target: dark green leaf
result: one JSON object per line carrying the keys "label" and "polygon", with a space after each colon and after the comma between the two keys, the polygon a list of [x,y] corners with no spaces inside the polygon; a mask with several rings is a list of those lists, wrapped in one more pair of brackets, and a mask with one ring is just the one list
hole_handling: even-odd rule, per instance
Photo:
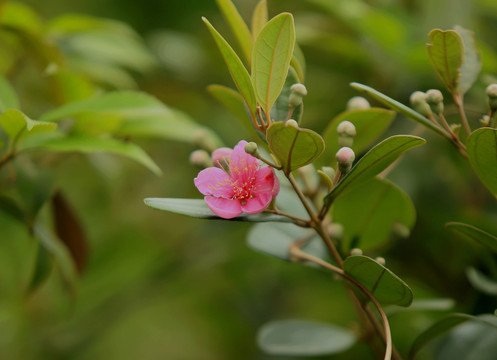
{"label": "dark green leaf", "polygon": [[473,32],[470,31],[460,26],[455,26],[454,29],[460,36],[462,38],[464,50],[463,63],[459,70],[460,74],[459,85],[459,92],[462,94],[466,93],[471,87],[476,80],[481,70],[481,62],[480,55],[477,51]]}
{"label": "dark green leaf", "polygon": [[471,225],[466,224],[457,222],[450,222],[446,223],[446,227],[454,231],[471,239],[488,248],[497,254],[497,237]]}
{"label": "dark green leaf", "polygon": [[243,64],[238,56],[228,43],[217,31],[206,18],[202,18],[212,35],[222,55],[234,82],[238,90],[245,100],[252,117],[255,117],[256,109],[256,97],[250,76]]}
{"label": "dark green leaf", "polygon": [[275,122],[267,129],[266,136],[270,150],[278,159],[286,172],[293,170],[311,163],[321,155],[325,147],[324,142],[320,135],[311,130],[300,128],[296,126],[281,122]]}
{"label": "dark green leaf", "polygon": [[470,162],[474,170],[482,182],[490,191],[495,196],[497,196],[497,130],[490,128],[480,128],[471,133],[467,141],[467,151]]}
{"label": "dark green leaf", "polygon": [[323,137],[326,144],[326,149],[319,161],[322,165],[331,166],[336,163],[335,154],[339,150],[338,139],[338,135],[336,129],[338,125],[343,121],[349,121],[355,126],[357,135],[355,136],[352,148],[356,154],[360,154],[366,149],[385,132],[392,122],[395,116],[394,112],[389,110],[378,108],[369,108],[371,109],[352,110],[346,111],[338,115],[330,122],[325,131]]}
{"label": "dark green leaf", "polygon": [[4,111],[10,108],[17,109],[19,108],[19,101],[17,96],[14,90],[6,79],[2,76],[0,76],[0,115]]}
{"label": "dark green leaf", "polygon": [[442,136],[446,136],[444,132],[437,126],[433,124],[430,120],[425,117],[412,109],[393,99],[368,86],[358,83],[354,82],[350,84],[352,88],[359,91],[367,94],[394,110],[401,113],[410,119],[415,121],[419,123]]}
{"label": "dark green leaf", "polygon": [[414,207],[408,195],[392,183],[383,179],[374,178],[364,184],[338,198],[334,203],[332,210],[333,221],[340,223],[344,226],[344,236],[342,244],[345,248],[349,249],[353,241],[353,246],[366,250],[380,247],[385,245],[391,237],[392,228],[397,224],[401,224],[410,229],[414,224],[416,215]]}
{"label": "dark green leaf", "polygon": [[466,268],[466,275],[469,281],[475,289],[480,291],[486,294],[495,296],[497,293],[497,281],[494,280],[485,275],[478,270],[472,267]]}
{"label": "dark green leaf", "polygon": [[342,265],[345,272],[367,288],[375,297],[380,303],[387,304],[394,304],[402,306],[409,306],[414,298],[411,290],[405,282],[392,272],[376,261],[371,258],[360,255],[347,257]]}
{"label": "dark green leaf", "polygon": [[[281,92],[273,106],[271,110],[271,119],[274,121],[286,121],[289,113],[290,107],[289,100],[291,92],[290,87],[295,83],[299,82],[297,75],[294,69],[290,68],[283,88]],[[303,104],[302,104],[293,109],[291,118],[296,120],[298,123],[301,120],[303,112]]]}
{"label": "dark green leaf", "polygon": [[30,283],[27,290],[29,294],[30,293],[36,290],[48,277],[52,268],[52,264],[49,252],[40,244],[38,244],[37,252],[36,254],[35,263],[32,274],[31,278]]}
{"label": "dark green leaf", "polygon": [[289,356],[316,356],[334,354],[345,351],[355,343],[356,339],[354,335],[350,330],[333,325],[317,322],[301,320],[282,320],[270,322],[264,325],[258,332],[257,341],[260,348],[265,352],[272,355]]}
{"label": "dark green leaf", "polygon": [[463,42],[461,37],[456,31],[452,30],[443,31],[439,29],[433,29],[429,34],[432,43],[427,45],[428,56],[437,74],[446,88],[453,94],[458,93],[459,89],[459,79],[460,75],[459,70],[463,64],[464,48]]}
{"label": "dark green leaf", "polygon": [[306,63],[304,55],[301,49],[297,43],[296,42],[294,49],[294,53],[290,64],[292,68],[296,71],[298,79],[298,82],[303,83],[304,83],[305,77],[306,67]]}
{"label": "dark green leaf", "polygon": [[[226,220],[219,217],[210,210],[204,200],[200,199],[187,199],[165,198],[146,198],[144,201],[146,205],[156,209],[199,218],[209,219]],[[288,218],[278,215],[261,213],[259,214],[243,214],[230,220],[236,221],[259,222],[267,222],[271,221],[276,222],[291,222]]]}
{"label": "dark green leaf", "polygon": [[252,72],[251,70],[252,81],[258,102],[268,116],[273,105],[280,94],[286,79],[295,44],[295,33],[292,14],[287,13],[282,13],[269,21],[260,32],[254,44],[252,56]]}
{"label": "dark green leaf", "polygon": [[23,210],[15,200],[7,196],[0,195],[0,209],[3,213],[7,214],[13,218],[24,224],[27,224],[28,217]]}
{"label": "dark green leaf", "polygon": [[328,204],[332,202],[341,194],[346,191],[363,183],[377,175],[385,169],[405,152],[413,148],[421,145],[425,143],[424,139],[414,136],[401,135],[388,138],[377,145],[367,152],[346,175],[335,188],[325,197],[324,201]]}

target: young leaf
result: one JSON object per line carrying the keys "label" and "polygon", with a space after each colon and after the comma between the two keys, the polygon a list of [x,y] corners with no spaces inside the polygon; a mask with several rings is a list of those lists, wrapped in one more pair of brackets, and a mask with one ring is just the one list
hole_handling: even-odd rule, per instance
{"label": "young leaf", "polygon": [[394,136],[390,137],[378,144],[365,154],[356,164],[331,191],[324,199],[325,204],[329,204],[341,194],[346,191],[363,183],[372,178],[384,170],[405,152],[426,142],[425,140],[419,137],[403,135],[401,136]]}
{"label": "young leaf", "polygon": [[480,128],[471,133],[467,141],[467,151],[470,162],[474,170],[482,182],[490,191],[495,196],[497,196],[497,130],[490,128]]}
{"label": "young leaf", "polygon": [[268,18],[267,1],[265,0],[260,0],[253,12],[251,26],[252,36],[254,40],[255,40],[262,29],[267,22]]}
{"label": "young leaf", "polygon": [[300,250],[322,259],[327,259],[327,250],[319,237],[313,236],[309,229],[305,229],[292,224],[273,224],[265,223],[263,224],[258,224],[252,227],[247,237],[247,242],[248,246],[255,250],[286,261],[290,261],[289,247],[297,241],[307,237],[312,236]]}
{"label": "young leaf", "polygon": [[466,93],[471,87],[476,80],[480,72],[481,68],[481,61],[479,52],[477,51],[473,32],[470,31],[460,26],[455,26],[454,29],[461,37],[463,41],[464,51],[464,62],[459,70],[460,74],[459,85],[459,92],[462,94]]}
{"label": "young leaf", "polygon": [[[147,198],[143,200],[147,206],[156,209],[194,217],[207,219],[226,220],[219,217],[210,210],[203,199],[187,199],[165,198]],[[232,221],[261,222],[291,222],[288,218],[280,215],[260,213],[261,214],[244,214],[229,220]]]}
{"label": "young leaf", "polygon": [[410,119],[415,121],[421,124],[427,128],[445,137],[445,133],[428,119],[414,110],[368,86],[358,83],[353,82],[349,85],[354,89],[367,94],[389,107],[393,110],[403,114]]}
{"label": "young leaf", "polygon": [[333,325],[324,323],[296,319],[294,320],[285,320],[275,321],[265,324],[259,331],[257,337],[257,342],[262,351],[271,355],[288,356],[318,356],[334,354],[342,352],[351,347],[356,342],[356,337],[350,330]]}
{"label": "young leaf", "polygon": [[260,32],[255,42],[252,55],[252,72],[251,70],[252,81],[258,102],[268,116],[271,108],[278,97],[284,85],[295,45],[295,33],[292,14],[286,13],[282,13],[269,21]]}
{"label": "young leaf", "polygon": [[432,43],[427,45],[428,56],[437,74],[446,88],[448,89],[451,94],[455,94],[459,92],[459,79],[460,75],[459,70],[463,63],[464,49],[462,38],[456,31],[452,30],[443,31],[439,29],[433,29],[429,34]]}
{"label": "young leaf", "polygon": [[26,136],[44,132],[49,132],[55,130],[57,126],[57,124],[49,122],[38,121],[30,119],[19,110],[9,109],[0,114],[0,124],[10,138],[16,141]]}
{"label": "young leaf", "polygon": [[473,226],[467,224],[456,222],[448,222],[445,226],[451,230],[455,232],[465,236],[471,239],[488,248],[497,254],[497,237]]}
{"label": "young leaf", "polygon": [[409,306],[414,298],[411,290],[407,284],[391,271],[373,259],[362,255],[352,256],[345,259],[343,266],[344,271],[367,288],[380,303],[389,304],[394,304],[402,306]]}
{"label": "young leaf", "polygon": [[10,108],[17,109],[19,108],[19,101],[17,96],[14,90],[7,80],[2,76],[0,76],[0,115],[4,111]]}
{"label": "young leaf", "polygon": [[318,162],[323,165],[330,166],[336,163],[335,154],[339,149],[337,127],[339,123],[346,120],[351,122],[355,126],[357,135],[355,136],[352,148],[356,154],[360,154],[366,149],[385,132],[392,122],[395,116],[394,112],[389,110],[378,108],[369,108],[371,109],[349,110],[344,112],[335,117],[329,124],[326,129],[323,136],[325,142],[327,146],[322,156]]}
{"label": "young leaf", "polygon": [[252,117],[255,117],[256,109],[256,97],[252,83],[249,75],[241,60],[225,39],[222,37],[206,18],[202,18],[203,22],[205,23],[214,39],[222,55],[235,84],[240,93],[244,98]]}
{"label": "young leaf", "polygon": [[252,37],[248,28],[246,24],[239,13],[234,5],[231,0],[216,0],[217,4],[224,16],[226,20],[229,24],[236,38],[242,49],[242,51],[249,65],[251,60],[252,44]]}
{"label": "young leaf", "polygon": [[296,125],[281,122],[277,122],[272,124],[267,130],[266,135],[269,147],[272,153],[276,156],[287,173],[293,170],[311,163],[323,153],[325,145],[323,139],[318,134],[311,130],[300,128]]}
{"label": "young leaf", "polygon": [[344,226],[344,237],[342,241],[344,248],[358,247],[366,251],[385,245],[391,237],[392,229],[399,223],[410,229],[414,224],[416,215],[414,207],[408,195],[392,183],[383,179],[374,178],[361,186],[341,196],[335,201],[332,209],[333,220]]}

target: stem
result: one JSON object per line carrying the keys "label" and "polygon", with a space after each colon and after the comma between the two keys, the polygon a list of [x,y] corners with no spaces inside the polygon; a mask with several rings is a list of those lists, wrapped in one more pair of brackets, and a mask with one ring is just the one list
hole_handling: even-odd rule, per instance
{"label": "stem", "polygon": [[468,136],[471,132],[471,130],[464,110],[463,99],[461,94],[457,93],[453,95],[454,102],[459,112],[460,118],[461,118],[461,122]]}
{"label": "stem", "polygon": [[308,220],[301,218],[285,212],[283,212],[275,208],[276,209],[266,209],[265,212],[279,215],[287,217],[292,220],[297,225],[301,227],[310,227],[310,224]]}

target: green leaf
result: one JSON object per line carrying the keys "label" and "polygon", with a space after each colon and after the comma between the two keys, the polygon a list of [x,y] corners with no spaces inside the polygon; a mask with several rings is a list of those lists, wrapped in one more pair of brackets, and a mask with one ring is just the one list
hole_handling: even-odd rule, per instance
{"label": "green leaf", "polygon": [[292,15],[288,13],[283,13],[276,16],[266,24],[259,34],[254,44],[252,56],[252,72],[251,70],[252,81],[258,102],[268,116],[273,105],[280,94],[286,79],[295,44],[295,32]]}
{"label": "green leaf", "polygon": [[277,122],[270,125],[266,132],[266,136],[270,150],[276,156],[287,173],[293,170],[311,163],[321,155],[324,150],[325,145],[323,139],[318,134],[311,130],[300,128],[296,126],[281,122]]}
{"label": "green leaf", "polygon": [[[493,318],[493,316],[488,318],[480,317],[476,317],[466,314],[455,313],[447,316],[434,324],[419,335],[414,341],[409,352],[408,360],[413,360],[416,354],[421,348],[434,339],[461,324],[468,321],[474,321],[479,322],[485,326],[486,331],[488,331],[490,326],[497,327],[497,323],[488,319]],[[461,359],[458,355],[456,359]],[[474,344],[474,342],[469,342],[470,344]],[[467,348],[471,350],[472,346]]]}
{"label": "green leaf", "polygon": [[497,196],[497,130],[492,128],[480,128],[471,133],[467,141],[467,151],[470,162],[474,170],[482,182],[490,191],[495,196]]}
{"label": "green leaf", "polygon": [[0,76],[0,115],[4,111],[10,108],[17,109],[19,108],[19,101],[17,96],[14,90],[7,80],[2,76]]}
{"label": "green leaf", "polygon": [[388,242],[391,237],[392,229],[400,223],[410,230],[415,222],[415,209],[408,195],[388,180],[374,178],[363,185],[339,197],[334,203],[332,210],[333,221],[337,222],[344,226],[344,237],[342,241],[342,246],[347,249],[357,247],[366,251],[383,246]]}
{"label": "green leaf", "polygon": [[385,169],[397,159],[406,151],[425,143],[424,139],[414,136],[401,135],[390,137],[378,144],[365,154],[352,168],[344,177],[331,191],[324,199],[325,204],[330,204],[341,194],[363,183],[377,175]]}
{"label": "green leaf", "polygon": [[[290,109],[289,100],[291,92],[290,88],[295,83],[299,82],[297,75],[294,69],[290,68],[283,88],[281,92],[273,106],[271,110],[271,119],[274,121],[286,121]],[[302,104],[294,108],[291,118],[296,120],[299,123],[301,119],[303,114],[303,104]]]}
{"label": "green leaf", "polygon": [[471,239],[488,248],[497,254],[497,237],[482,230],[474,226],[462,223],[456,222],[448,222],[445,226],[451,230],[457,233],[465,236],[470,239]]}
{"label": "green leaf", "polygon": [[474,288],[486,294],[495,296],[497,293],[497,282],[481,272],[475,268],[471,267],[466,268],[466,275],[469,281]]}
{"label": "green leaf", "polygon": [[316,356],[334,354],[342,352],[351,347],[356,342],[356,337],[350,330],[333,325],[319,322],[300,320],[282,320],[270,322],[264,325],[258,332],[257,341],[260,348],[265,352],[272,355],[289,356]]}
{"label": "green leaf", "polygon": [[97,137],[81,135],[69,136],[65,136],[59,133],[54,136],[41,139],[35,142],[23,144],[23,149],[44,149],[61,152],[76,152],[85,153],[106,152],[127,157],[136,161],[143,165],[157,175],[160,175],[162,172],[155,162],[150,158],[144,150],[134,143],[121,141],[113,138]]}
{"label": "green leaf", "polygon": [[232,89],[228,87],[221,85],[214,84],[208,86],[207,90],[210,94],[212,96],[235,116],[247,130],[252,130],[252,126],[247,113],[243,97],[239,93]]}
{"label": "green leaf", "polygon": [[49,252],[39,243],[38,244],[37,251],[35,260],[35,264],[32,273],[30,283],[27,290],[29,294],[30,293],[36,290],[48,277],[52,269],[52,264]]}
{"label": "green leaf", "polygon": [[442,82],[452,95],[459,92],[459,79],[460,75],[459,70],[463,64],[464,48],[463,42],[461,37],[456,31],[452,30],[443,31],[439,29],[433,29],[429,34],[432,43],[427,45],[427,51],[429,59]]}
{"label": "green leaf", "polygon": [[412,312],[443,311],[447,311],[454,307],[455,303],[454,299],[446,298],[440,298],[436,299],[432,299],[414,300],[409,307],[402,307],[395,305],[391,305],[385,308],[384,309],[388,317],[401,313]]}
{"label": "green leaf", "polygon": [[268,16],[267,1],[265,0],[260,0],[253,12],[251,24],[252,37],[255,40],[262,29],[268,20]]}
{"label": "green leaf", "polygon": [[430,120],[425,117],[412,109],[393,99],[368,86],[358,83],[353,82],[349,85],[354,89],[371,96],[372,97],[377,100],[389,107],[393,110],[403,114],[410,119],[421,124],[427,128],[445,137],[445,133],[437,126],[433,124]]}
{"label": "green leaf", "polygon": [[10,197],[4,195],[0,195],[0,211],[10,216],[14,219],[22,223],[23,224],[27,224],[28,220],[28,216],[15,200]]}
{"label": "green leaf", "polygon": [[[143,200],[147,206],[156,209],[194,217],[207,219],[228,220],[219,217],[210,210],[203,199],[188,199],[166,198],[147,198]],[[259,222],[291,222],[288,218],[280,215],[260,213],[261,214],[244,214],[229,220],[234,221]]]}
{"label": "green leaf", "polygon": [[243,64],[238,56],[228,43],[217,31],[206,18],[202,18],[203,22],[205,23],[214,39],[221,53],[233,80],[238,90],[245,100],[252,117],[255,117],[256,109],[256,97],[250,76]]}
{"label": "green leaf", "polygon": [[239,13],[234,5],[231,0],[216,0],[217,4],[224,16],[235,36],[237,40],[241,47],[243,53],[248,63],[250,63],[251,58],[252,46],[252,37],[248,28],[246,24]]}
{"label": "green leaf", "polygon": [[325,151],[319,162],[324,165],[331,166],[336,163],[335,154],[339,149],[337,127],[342,121],[349,121],[355,126],[357,135],[355,136],[352,148],[356,154],[360,154],[382,135],[390,125],[395,117],[395,113],[389,110],[378,108],[372,108],[368,109],[354,110],[345,111],[334,118],[329,124],[324,132],[323,137],[327,146]]}
{"label": "green leaf", "polygon": [[9,109],[0,114],[0,124],[11,139],[16,141],[29,135],[38,134],[36,133],[55,131],[57,124],[48,122],[32,120],[30,119],[19,110]]}
{"label": "green leaf", "polygon": [[307,253],[322,259],[327,259],[327,250],[321,239],[311,230],[303,228],[293,224],[274,224],[265,223],[259,224],[252,227],[247,237],[247,243],[252,249],[286,261],[290,261],[289,247],[297,241],[307,238],[310,238],[300,249]]}
{"label": "green leaf", "polygon": [[460,36],[463,42],[464,52],[463,60],[465,60],[459,70],[460,75],[459,84],[459,92],[462,94],[466,93],[471,87],[477,79],[481,69],[481,62],[480,55],[476,48],[474,37],[474,33],[460,26],[455,26],[454,29]]}
{"label": "green leaf", "polygon": [[391,271],[373,259],[362,255],[347,257],[342,265],[345,272],[367,288],[381,304],[394,304],[402,306],[409,306],[414,298],[411,290],[407,284]]}
{"label": "green leaf", "polygon": [[299,83],[303,83],[305,79],[306,65],[306,63],[304,55],[301,49],[296,42],[294,49],[294,51],[292,59],[290,63],[291,67],[296,71]]}

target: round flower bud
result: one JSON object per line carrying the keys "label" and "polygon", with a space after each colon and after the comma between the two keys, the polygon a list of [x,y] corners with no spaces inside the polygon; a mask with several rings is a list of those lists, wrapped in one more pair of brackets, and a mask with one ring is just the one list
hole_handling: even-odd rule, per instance
{"label": "round flower bud", "polygon": [[410,103],[413,109],[424,116],[428,116],[432,113],[430,108],[426,101],[426,94],[420,91],[416,91],[411,94],[410,99]]}
{"label": "round flower bud", "polygon": [[482,125],[482,126],[487,127],[490,125],[490,117],[487,115],[485,115],[479,120]]}
{"label": "round flower bud", "polygon": [[203,169],[204,168],[211,167],[213,164],[209,155],[205,150],[195,150],[190,154],[189,159],[190,164]]}
{"label": "round flower bud", "polygon": [[375,261],[384,266],[385,266],[386,262],[385,258],[381,257],[377,257],[376,256]]}
{"label": "round flower bud", "polygon": [[348,172],[352,166],[352,164],[355,159],[355,154],[353,150],[351,148],[347,147],[341,147],[336,154],[336,159],[338,163],[339,169],[344,173]]}
{"label": "round flower bud", "polygon": [[330,237],[335,240],[340,240],[343,238],[344,234],[344,228],[342,224],[336,223],[332,223],[327,226],[327,231]]}
{"label": "round flower bud", "polygon": [[341,121],[337,127],[337,132],[339,136],[347,136],[352,137],[356,136],[356,129],[354,125],[354,124],[349,121]]}
{"label": "round flower bud", "polygon": [[335,170],[331,167],[327,166],[323,166],[321,169],[321,171],[325,174],[332,180],[335,174]]}
{"label": "round flower bud", "polygon": [[246,144],[244,148],[245,152],[256,157],[258,157],[258,145],[254,142],[250,142]]}
{"label": "round flower bud", "polygon": [[443,113],[444,108],[443,103],[443,96],[441,92],[439,90],[435,89],[431,89],[426,92],[426,101],[430,107],[431,111],[436,114],[440,114]]}
{"label": "round flower bud", "polygon": [[291,94],[290,92],[289,102],[289,106],[293,108],[300,106],[303,102],[303,97],[307,95],[307,91],[306,87],[302,84],[298,83],[294,84],[290,87]]}
{"label": "round flower bud", "polygon": [[351,248],[350,255],[352,256],[363,255],[363,251],[361,249],[357,248],[353,248],[352,250]]}
{"label": "round flower bud", "polygon": [[222,167],[229,159],[233,151],[231,148],[223,147],[222,147],[213,151],[211,156],[212,162],[215,166],[220,167]]}
{"label": "round flower bud", "polygon": [[489,106],[491,109],[491,110],[495,111],[497,108],[497,84],[490,84],[486,89],[486,93],[488,98]]}
{"label": "round flower bud", "polygon": [[346,106],[347,110],[357,110],[368,109],[371,107],[369,102],[368,101],[368,100],[363,97],[357,96],[351,97],[348,101]]}
{"label": "round flower bud", "polygon": [[297,121],[293,120],[295,119],[290,119],[285,122],[285,126],[289,126],[293,127],[297,129],[299,128]]}
{"label": "round flower bud", "polygon": [[300,83],[294,83],[290,88],[291,92],[295,93],[295,94],[300,96],[303,97],[307,95],[307,91],[306,86]]}

